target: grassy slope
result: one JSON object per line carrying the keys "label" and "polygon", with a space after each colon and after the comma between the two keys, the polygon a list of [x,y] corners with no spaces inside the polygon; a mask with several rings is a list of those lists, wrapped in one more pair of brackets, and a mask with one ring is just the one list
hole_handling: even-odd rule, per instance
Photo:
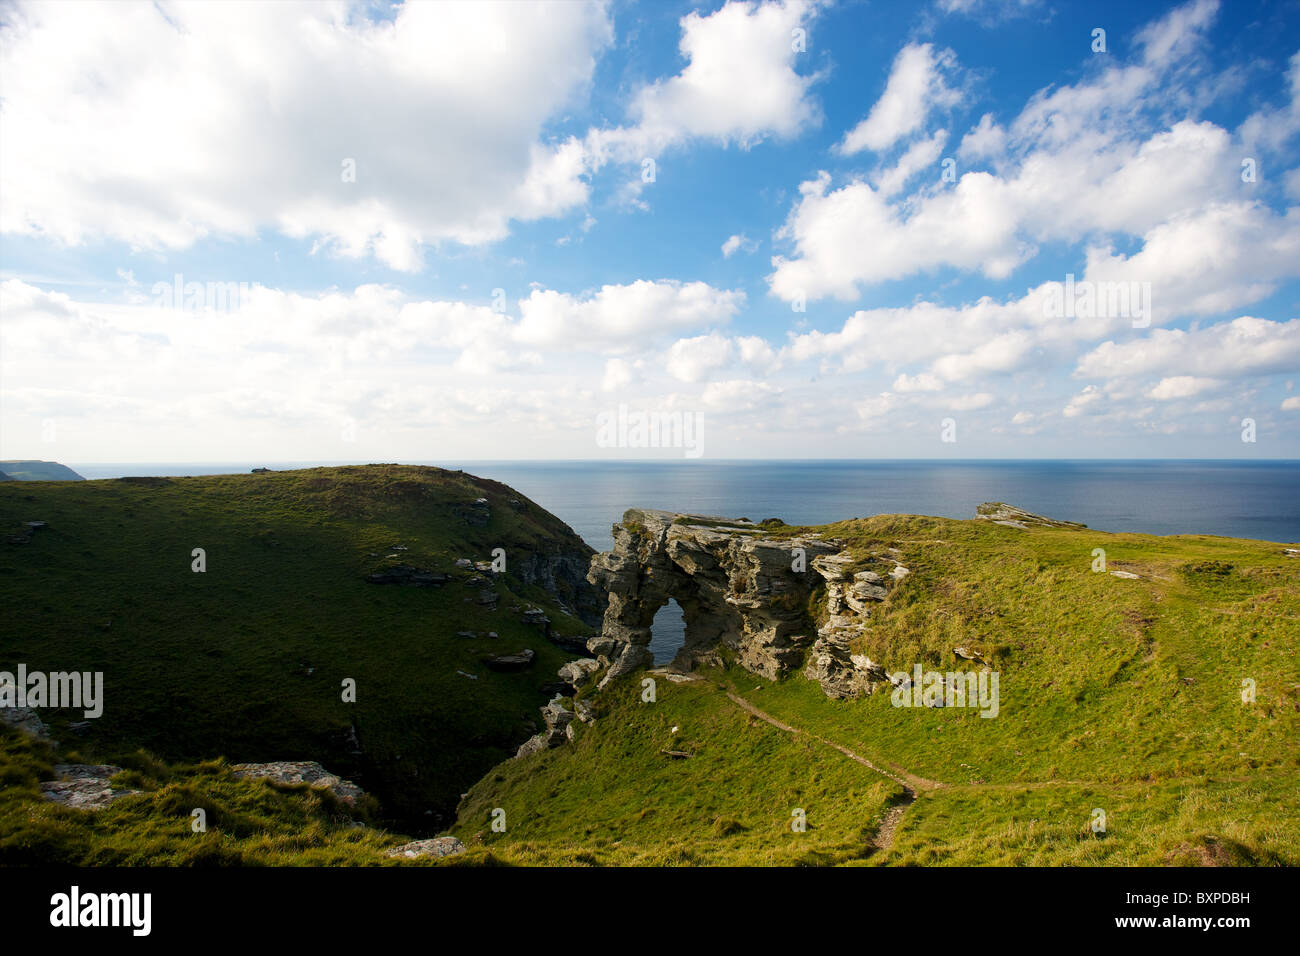
{"label": "grassy slope", "polygon": [[[677,684],[659,678],[654,703],[642,702],[640,682],[621,681],[593,699],[597,722],[579,726],[570,745],[504,764],[473,788],[461,807],[456,833],[471,849],[461,863],[492,862],[563,864],[829,864],[861,859],[887,804],[899,796],[902,788],[883,777],[858,772],[860,768],[809,739],[792,737],[737,709],[705,682]],[[506,833],[494,833],[490,826],[492,811],[505,809]],[[808,829],[798,834],[792,827],[794,809],[804,810]],[[689,759],[671,759],[662,750],[692,753]]]}
{"label": "grassy slope", "polygon": [[[859,650],[894,669],[967,670],[951,648],[974,645],[993,657],[1001,678],[1001,715],[987,720],[973,710],[895,708],[886,692],[857,701],[831,701],[799,674],[772,685],[738,669],[710,674],[708,683],[667,687],[656,705],[640,704],[630,680],[603,706],[611,711],[572,747],[506,764],[476,786],[461,810],[456,832],[472,840],[483,829],[489,807],[515,807],[507,833],[482,835],[493,858],[531,863],[571,860],[585,840],[608,839],[595,858],[620,862],[666,861],[684,850],[700,861],[760,862],[798,859],[782,824],[793,794],[780,781],[837,778],[836,788],[823,794],[818,815],[836,822],[826,855],[847,863],[861,858],[861,834],[872,832],[888,790],[858,795],[884,779],[834,753],[788,736],[775,765],[752,760],[753,741],[781,733],[765,725],[753,727],[719,689],[730,685],[768,713],[807,732],[842,744],[873,761],[941,782],[907,809],[892,848],[871,857],[871,863],[1036,863],[1041,864],[1300,863],[1300,662],[1300,562],[1271,543],[1204,537],[1156,537],[1044,528],[1026,532],[981,522],[884,515],[818,529],[845,540],[862,559],[887,548],[912,571],[877,611]],[[664,726],[685,719],[710,728],[711,763],[669,762],[657,754]],[[635,796],[647,783],[692,772],[689,788],[655,787],[643,805]],[[1091,572],[1095,547],[1106,548],[1109,569],[1134,571],[1141,581]],[[719,812],[748,827],[749,838],[719,837],[713,829]],[[1257,681],[1258,702],[1244,705],[1239,691],[1245,676]],[[1092,809],[1107,811],[1107,833],[1090,832]]]}
{"label": "grassy slope", "polygon": [[[403,466],[366,466],[252,475],[49,483],[13,482],[0,487],[0,530],[34,518],[49,522],[27,545],[0,544],[0,669],[103,670],[106,688],[105,712],[85,738],[70,737],[65,724],[81,719],[80,711],[46,712],[54,736],[107,763],[142,747],[168,760],[193,761],[220,756],[235,762],[311,758],[379,795],[394,818],[437,824],[424,810],[448,811],[466,786],[509,753],[538,720],[539,688],[567,658],[509,609],[517,603],[545,606],[559,633],[584,634],[586,627],[556,610],[541,591],[499,579],[500,611],[490,611],[463,600],[479,593],[457,581],[438,590],[369,584],[364,575],[387,562],[366,556],[405,543],[400,561],[447,572],[459,556],[488,560],[492,547],[505,547],[508,558],[572,535],[562,523],[504,485],[456,472]],[[525,646],[539,653],[536,667],[522,674],[495,674],[481,664],[480,654],[516,652]],[[489,498],[493,513],[488,527],[471,527],[459,513],[479,495]],[[191,572],[191,549],[206,549],[207,573]],[[341,680],[357,680],[357,703],[341,702]],[[499,632],[498,640],[456,638],[461,629]],[[354,722],[365,756],[353,757],[346,733]],[[525,502],[523,512],[507,506],[513,496]]]}
{"label": "grassy slope", "polygon": [[[52,764],[69,760],[78,761],[85,755],[70,751],[58,752],[48,744],[0,727],[0,782],[5,790],[0,805],[0,865],[150,865],[154,866],[269,865],[394,865],[382,852],[404,841],[383,831],[354,825],[353,817],[367,817],[374,809],[373,802],[352,811],[340,805],[329,793],[302,787],[276,787],[265,781],[235,780],[223,759],[210,760],[191,765],[167,765],[141,752],[124,758],[125,769],[113,783],[145,792],[123,798],[104,809],[94,812],[60,806],[42,798],[38,782],[53,777]],[[198,807],[206,812],[207,832],[193,833],[191,812]]]}

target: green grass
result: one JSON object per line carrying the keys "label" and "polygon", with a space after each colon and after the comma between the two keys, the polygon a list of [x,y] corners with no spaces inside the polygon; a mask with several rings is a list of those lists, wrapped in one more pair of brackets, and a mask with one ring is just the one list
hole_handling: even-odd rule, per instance
{"label": "green grass", "polygon": [[[835,788],[820,795],[819,814],[836,823],[822,861],[879,865],[1247,865],[1300,864],[1300,640],[1300,562],[1272,543],[1197,536],[1155,537],[1058,528],[1012,529],[984,522],[881,515],[819,528],[774,527],[770,533],[789,537],[817,530],[844,541],[862,562],[888,554],[912,571],[876,610],[855,650],[893,670],[977,670],[952,652],[961,644],[982,651],[1000,674],[1000,715],[989,720],[974,709],[895,708],[888,693],[835,702],[798,672],[774,684],[735,667],[707,673],[707,682],[669,687],[657,705],[636,704],[637,674],[614,686],[611,717],[587,729],[574,747],[506,764],[475,787],[459,815],[456,833],[473,837],[485,829],[485,809],[517,802],[521,822],[506,833],[481,836],[493,859],[534,863],[571,862],[588,845],[598,862],[668,862],[686,852],[690,862],[789,863],[798,858],[774,816],[789,797],[761,790],[771,781],[836,777]],[[832,740],[884,768],[937,782],[906,809],[892,848],[872,855],[860,852],[892,784],[865,801],[855,794],[885,779],[811,739]],[[662,727],[680,719],[681,695],[689,695],[696,724],[707,714],[710,752],[730,755],[678,788],[660,786],[663,775],[684,773],[681,763],[656,763]],[[730,686],[756,706],[803,733],[794,738],[767,725],[742,728],[747,716],[721,693]],[[764,820],[751,840],[710,837],[713,816],[743,820]],[[770,739],[783,752],[776,769],[745,757],[748,735]],[[1096,547],[1105,548],[1108,568],[1143,575],[1130,581],[1090,570]],[[640,820],[642,791],[667,802],[667,809]],[[1091,833],[1091,812],[1098,807],[1107,813],[1107,833]],[[1256,681],[1257,701],[1242,702],[1242,679]],[[814,594],[814,617],[825,604]]]}
{"label": "green grass", "polygon": [[[360,825],[375,811],[374,800],[362,800],[358,809],[345,808],[327,791],[275,786],[266,781],[236,779],[220,758],[191,765],[167,765],[142,752],[123,759],[125,770],[113,783],[144,791],[96,811],[68,808],[43,799],[38,782],[53,778],[52,765],[68,758],[49,745],[8,729],[0,729],[0,777],[6,794],[0,802],[0,865],[157,866],[299,865],[394,865],[382,852],[404,841],[383,831]],[[194,809],[205,810],[206,832],[193,831]]]}
{"label": "green grass", "polygon": [[[410,546],[398,561],[448,571],[456,557],[552,548],[570,532],[534,505],[509,509],[504,486],[436,470],[378,466],[253,476],[45,484],[11,482],[0,488],[0,522],[49,521],[28,543],[0,549],[1,667],[21,661],[36,669],[105,670],[106,714],[83,739],[66,729],[80,714],[54,715],[53,734],[86,760],[127,766],[124,781],[147,791],[94,814],[55,806],[38,797],[55,753],[10,733],[0,736],[0,862],[377,864],[399,837],[353,825],[350,814],[319,793],[233,779],[225,762],[312,758],[380,796],[383,808],[361,807],[361,817],[412,832],[440,829],[422,810],[458,805],[452,830],[470,849],[438,865],[1300,865],[1300,562],[1272,543],[1197,536],[1156,537],[1067,528],[1012,529],[983,522],[886,515],[813,529],[771,524],[763,534],[839,537],[864,565],[888,554],[912,571],[878,604],[854,649],[893,670],[977,670],[952,651],[961,644],[981,652],[1000,674],[1000,712],[892,707],[889,693],[835,702],[798,672],[774,683],[729,665],[682,684],[658,677],[656,701],[641,701],[641,673],[580,696],[597,715],[568,745],[520,760],[504,759],[536,720],[540,687],[566,657],[507,611],[511,603],[541,603],[562,633],[587,632],[538,593],[506,580],[499,612],[478,609],[460,583],[436,591],[369,585],[364,578],[397,541]],[[479,654],[525,646],[540,654],[533,673],[502,676],[481,666]],[[492,524],[481,529],[465,523],[462,510],[480,494],[492,500]],[[898,783],[832,748],[832,742],[915,784],[912,803]],[[730,689],[797,733],[755,718],[726,696]],[[1105,548],[1108,568],[1140,574],[1133,581],[1091,571],[1096,547]],[[189,809],[211,806],[210,833],[190,833]],[[360,687],[355,706],[339,701],[339,680],[351,675]],[[500,641],[465,641],[453,635],[460,629],[498,630]],[[878,850],[882,822],[903,806],[892,842]],[[343,738],[354,720],[366,754],[354,759]],[[190,573],[190,548],[207,548],[208,573]],[[1255,681],[1257,700],[1242,702],[1242,679]],[[1106,812],[1106,832],[1091,831],[1094,809]],[[806,833],[790,827],[795,808],[806,813]],[[809,613],[824,615],[824,596],[815,590]],[[505,832],[491,829],[495,809],[505,810]]]}
{"label": "green grass", "polygon": [[[1243,780],[1192,778],[1145,783],[992,788],[962,787],[928,793],[912,805],[892,851],[873,860],[880,865],[1145,866],[1300,865],[1296,831],[1300,805],[1296,775],[1262,774]],[[1105,832],[1092,832],[1093,810],[1104,810]]]}
{"label": "green grass", "polygon": [[[578,725],[574,742],[538,755],[504,763],[472,789],[462,805],[454,832],[471,850],[459,863],[482,862],[611,865],[823,865],[862,859],[886,805],[902,793],[898,784],[867,772],[807,737],[793,737],[752,717],[730,703],[711,683],[672,683],[659,678],[654,703],[642,702],[640,682],[622,681],[592,698],[597,719],[592,725]],[[492,811],[505,809],[505,833],[491,830]],[[806,831],[794,832],[794,810],[804,810]],[[662,750],[690,752],[688,759],[671,759]]]}
{"label": "green grass", "polygon": [[[436,468],[376,465],[265,474],[72,482],[11,482],[0,488],[0,531],[37,518],[48,522],[26,545],[0,544],[0,669],[104,671],[105,712],[76,747],[108,763],[143,747],[169,761],[197,761],[222,755],[233,762],[311,759],[379,796],[389,818],[415,829],[445,825],[460,793],[534,730],[545,684],[569,656],[547,642],[511,606],[543,606],[558,633],[588,634],[583,622],[565,615],[546,594],[507,575],[496,582],[502,599],[495,612],[464,601],[479,594],[458,580],[439,589],[370,584],[365,575],[380,566],[401,562],[451,572],[458,557],[488,560],[494,547],[506,549],[507,565],[533,551],[589,551],[561,521],[502,484]],[[482,665],[481,656],[526,648],[538,652],[530,672],[498,675]],[[67,723],[83,719],[78,711],[45,712],[55,739],[68,740]],[[463,516],[477,497],[488,497],[492,516],[486,528],[470,525]],[[191,572],[193,548],[206,549],[207,572]],[[497,631],[497,640],[457,638],[459,630]],[[343,679],[357,681],[357,702],[342,702]],[[347,736],[354,725],[363,753],[356,756]],[[395,543],[410,548],[385,561]]]}

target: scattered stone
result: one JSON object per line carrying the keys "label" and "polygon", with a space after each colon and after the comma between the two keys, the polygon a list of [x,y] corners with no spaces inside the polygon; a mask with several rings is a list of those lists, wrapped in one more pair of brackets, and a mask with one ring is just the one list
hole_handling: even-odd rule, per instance
{"label": "scattered stone", "polygon": [[460,558],[456,560],[455,565],[458,568],[465,569],[473,566],[473,562],[467,558]]}
{"label": "scattered stone", "polygon": [[407,565],[397,565],[381,571],[372,573],[368,576],[369,583],[384,584],[397,584],[422,587],[436,587],[447,583],[450,579],[449,575]]}
{"label": "scattered stone", "polygon": [[897,565],[891,572],[891,576],[896,580],[901,580],[911,573],[909,569],[901,565]]}
{"label": "scattered stone", "polygon": [[92,721],[86,720],[75,722],[68,724],[68,730],[74,734],[79,736],[83,736],[89,732],[92,728]]}
{"label": "scattered stone", "polygon": [[1113,576],[1124,579],[1139,579],[1141,576],[1135,573],[1121,570],[1111,570],[1109,573]]}
{"label": "scattered stone", "polygon": [[471,639],[478,637],[475,631],[464,630],[456,632],[456,637]]}
{"label": "scattered stone", "polygon": [[404,844],[386,851],[386,856],[392,858],[414,859],[419,858],[439,858],[457,855],[465,852],[466,848],[460,840],[451,836],[445,836],[429,839],[414,841]]}
{"label": "scattered stone", "polygon": [[477,675],[471,674],[462,670],[457,669],[456,673],[469,679],[474,680],[478,679]]}
{"label": "scattered stone", "polygon": [[663,676],[672,683],[678,683],[693,682],[701,679],[698,675],[671,671],[664,671]]}
{"label": "scattered stone", "polygon": [[515,654],[488,657],[483,660],[490,669],[501,672],[516,672],[526,670],[533,665],[536,655],[532,649],[525,649]]}
{"label": "scattered stone", "polygon": [[360,787],[325,770],[319,763],[312,761],[285,761],[257,764],[237,764],[232,767],[235,778],[264,779],[279,785],[291,785],[306,784],[312,787],[330,790],[344,804],[351,806],[365,793]]}

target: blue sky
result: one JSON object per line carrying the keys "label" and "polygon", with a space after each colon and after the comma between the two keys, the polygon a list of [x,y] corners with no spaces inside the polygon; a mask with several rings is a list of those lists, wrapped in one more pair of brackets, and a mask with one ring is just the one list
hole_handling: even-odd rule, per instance
{"label": "blue sky", "polygon": [[[16,4],[0,20],[0,457],[76,461],[367,460],[650,457],[1300,457],[1300,6],[1293,3],[1061,3],[946,0],[928,3],[754,3]],[[598,440],[600,420],[618,410],[694,422],[699,449],[629,447]],[[1055,316],[1043,304],[1069,275],[1104,296],[1120,288],[1132,300]],[[203,294],[168,301],[177,274]]]}

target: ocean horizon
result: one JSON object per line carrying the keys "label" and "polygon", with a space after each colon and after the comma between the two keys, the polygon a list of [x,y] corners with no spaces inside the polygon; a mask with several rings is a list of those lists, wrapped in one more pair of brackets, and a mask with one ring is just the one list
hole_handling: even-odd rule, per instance
{"label": "ocean horizon", "polygon": [[[1203,534],[1291,543],[1300,540],[1300,459],[732,459],[688,460],[557,460],[447,459],[400,462],[461,470],[507,483],[565,521],[598,551],[611,546],[610,527],[628,508],[637,507],[748,518],[779,517],[790,523],[812,524],[885,513],[922,514],[953,518],[971,518],[980,502],[999,500],[1055,518],[1079,522],[1101,531],[1157,534]],[[277,470],[367,464],[362,461],[298,461],[65,463],[90,481],[136,475],[180,476],[244,473],[261,466]]]}

